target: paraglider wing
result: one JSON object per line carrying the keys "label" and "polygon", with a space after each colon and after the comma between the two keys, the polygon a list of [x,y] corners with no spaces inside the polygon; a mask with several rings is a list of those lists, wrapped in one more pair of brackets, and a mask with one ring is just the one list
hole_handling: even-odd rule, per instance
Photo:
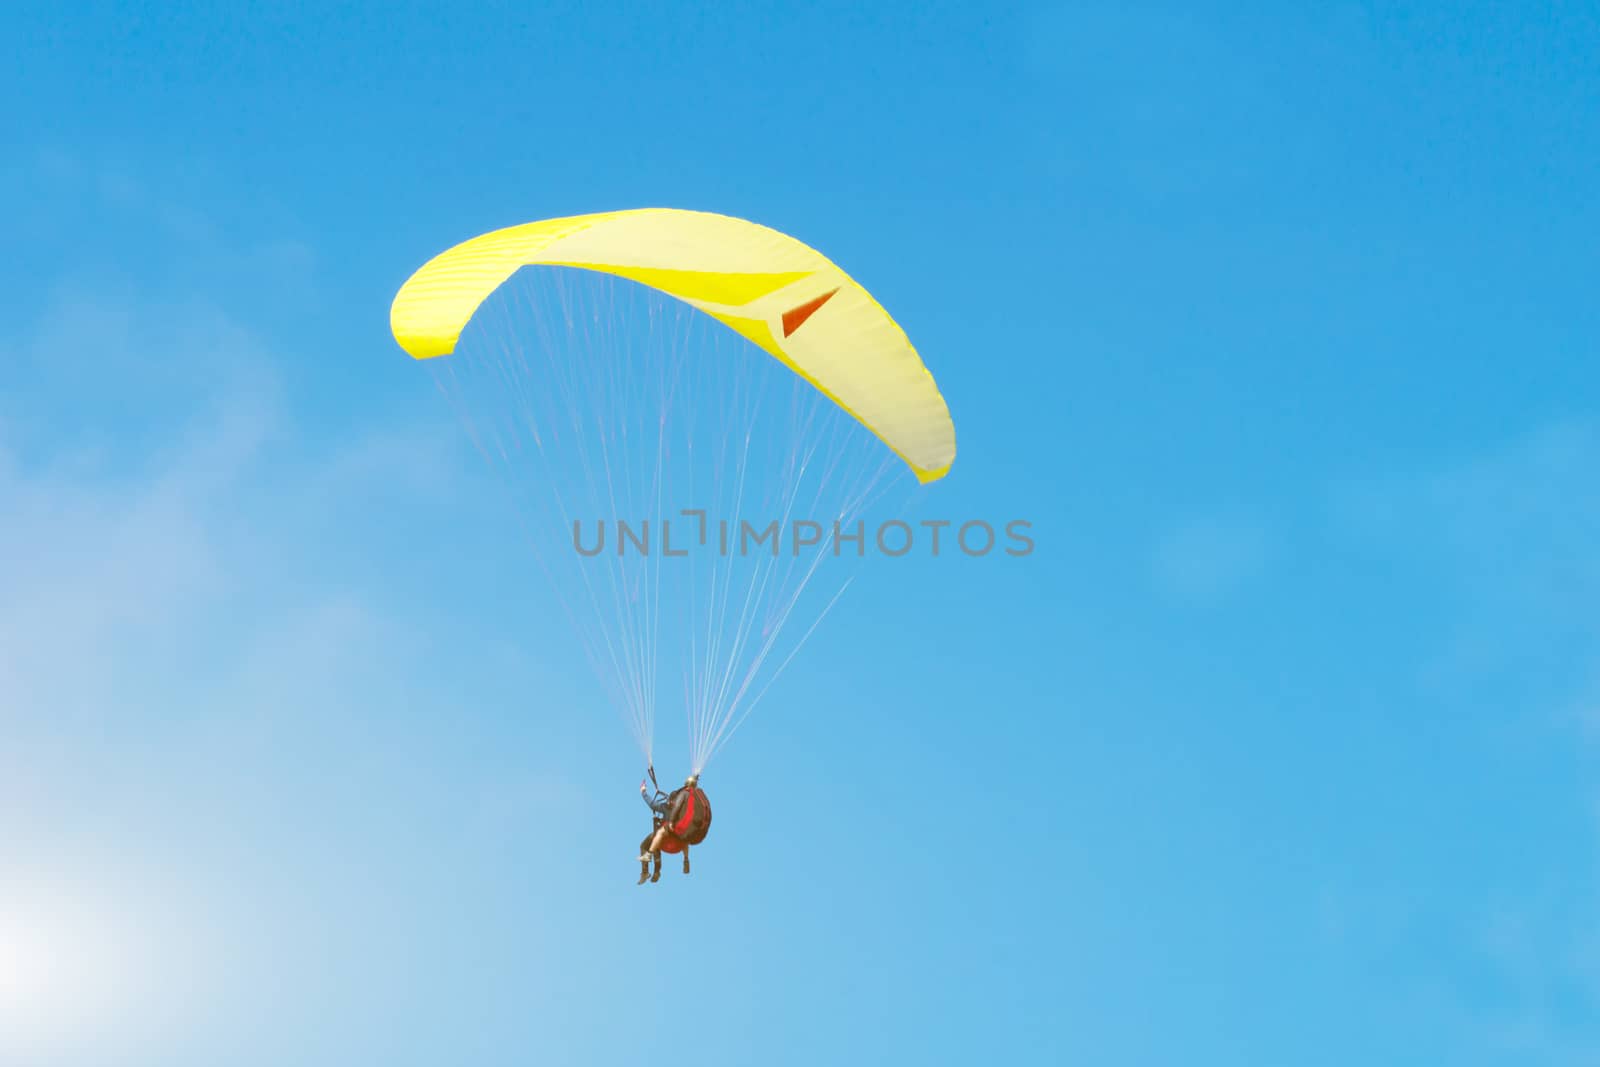
{"label": "paraglider wing", "polygon": [[939,389],[902,330],[870,294],[823,255],[794,238],[755,223],[718,214],[671,209],[640,209],[546,220],[494,231],[460,244],[427,262],[402,286],[391,308],[391,327],[398,342],[413,358],[426,359],[451,354],[465,325],[488,296],[522,266],[542,265],[581,268],[631,279],[683,301],[733,329],[789,367],[883,441],[925,483],[946,475],[955,457],[955,430]]}

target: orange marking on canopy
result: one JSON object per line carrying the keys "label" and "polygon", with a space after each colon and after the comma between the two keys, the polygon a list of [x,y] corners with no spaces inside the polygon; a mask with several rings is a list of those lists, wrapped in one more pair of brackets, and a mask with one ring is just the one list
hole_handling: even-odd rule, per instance
{"label": "orange marking on canopy", "polygon": [[785,337],[792,335],[805,321],[840,290],[836,288],[784,313],[782,317],[783,332]]}

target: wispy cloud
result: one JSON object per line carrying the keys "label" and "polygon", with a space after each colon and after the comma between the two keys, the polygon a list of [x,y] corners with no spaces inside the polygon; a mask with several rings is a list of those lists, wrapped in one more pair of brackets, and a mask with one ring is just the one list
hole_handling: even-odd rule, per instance
{"label": "wispy cloud", "polygon": [[[0,1061],[98,1064],[206,1061],[253,1033],[259,1052],[239,1062],[283,1060],[296,1016],[307,1023],[331,996],[353,997],[354,975],[413,923],[396,865],[410,851],[373,845],[407,838],[379,798],[422,789],[431,733],[416,724],[457,714],[428,664],[439,638],[396,612],[383,587],[327,563],[358,556],[394,523],[373,501],[408,499],[417,513],[449,508],[454,456],[431,430],[302,434],[278,372],[279,361],[256,333],[202,297],[150,298],[134,283],[102,290],[62,287],[27,329],[0,426],[0,839]],[[538,817],[519,800],[520,778],[490,779],[458,793],[439,783],[443,820],[509,831]]]}
{"label": "wispy cloud", "polygon": [[1401,473],[1345,488],[1336,499],[1343,526],[1388,549],[1417,581],[1429,584],[1452,612],[1450,639],[1433,668],[1436,674],[1481,682],[1496,673],[1540,674],[1548,684],[1538,698],[1552,705],[1592,699],[1600,672],[1600,522],[1600,429],[1590,422],[1573,421],[1541,427],[1493,453],[1442,471]]}
{"label": "wispy cloud", "polygon": [[1478,996],[1464,995],[1453,1010],[1460,1025],[1480,1035],[1482,1043],[1526,1062],[1572,1065],[1595,1063],[1600,1051],[1600,910],[1594,895],[1600,862],[1600,749],[1595,713],[1600,697],[1600,428],[1588,420],[1543,426],[1493,452],[1446,469],[1395,474],[1346,489],[1336,499],[1343,528],[1356,532],[1369,550],[1381,546],[1393,566],[1440,605],[1444,625],[1423,675],[1450,705],[1496,705],[1492,735],[1515,750],[1564,744],[1589,771],[1586,797],[1580,775],[1570,792],[1541,783],[1540,796],[1570,800],[1570,811],[1532,809],[1519,798],[1505,797],[1507,806],[1558,827],[1589,820],[1589,834],[1562,840],[1547,826],[1530,824],[1514,851],[1489,853],[1517,857],[1515,868],[1494,872],[1496,889],[1465,885],[1460,903],[1467,909],[1458,947],[1480,972]]}

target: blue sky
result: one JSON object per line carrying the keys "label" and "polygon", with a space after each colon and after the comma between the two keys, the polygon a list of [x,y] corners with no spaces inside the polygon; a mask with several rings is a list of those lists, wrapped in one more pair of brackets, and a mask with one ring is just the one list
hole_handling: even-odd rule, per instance
{"label": "blue sky", "polygon": [[[7,6],[2,232],[9,371],[0,401],[0,1054],[20,1064],[612,1064],[687,1053],[702,1063],[1581,1064],[1600,1059],[1600,539],[1596,269],[1600,24],[1592,8],[1478,4],[1340,5],[711,5],[650,14],[610,4],[349,5],[319,18],[240,3],[198,11],[92,3]],[[634,887],[638,760],[586,674],[530,620],[526,559],[458,425],[387,332],[392,292],[426,257],[469,234],[534,218],[636,205],[698,207],[760,220],[821,247],[895,312],[949,397],[962,445],[939,511],[1035,522],[1040,549],[1026,560],[904,560],[857,586],[715,768],[717,824],[691,878]]]}

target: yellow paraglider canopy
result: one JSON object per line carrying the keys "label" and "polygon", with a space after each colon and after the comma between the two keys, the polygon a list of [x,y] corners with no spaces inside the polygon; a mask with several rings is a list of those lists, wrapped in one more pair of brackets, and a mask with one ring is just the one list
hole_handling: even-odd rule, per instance
{"label": "yellow paraglider canopy", "polygon": [[391,326],[398,343],[417,360],[451,354],[463,329],[485,299],[523,265],[546,265],[579,268],[627,278],[677,298],[724,323],[784,363],[876,435],[926,483],[945,476],[955,457],[955,429],[938,387],[902,330],[870,294],[819,252],[778,231],[730,216],[674,209],[641,209],[545,220],[493,231],[455,246],[426,263],[401,288],[391,308]]}

